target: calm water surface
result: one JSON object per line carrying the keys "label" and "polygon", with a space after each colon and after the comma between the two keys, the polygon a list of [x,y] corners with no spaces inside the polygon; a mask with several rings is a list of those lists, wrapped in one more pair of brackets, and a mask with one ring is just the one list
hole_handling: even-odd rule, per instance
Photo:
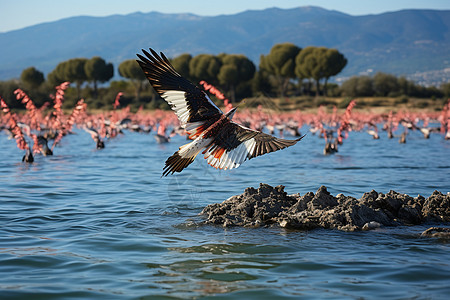
{"label": "calm water surface", "polygon": [[397,139],[388,140],[384,134],[380,140],[373,140],[367,133],[351,133],[337,155],[325,156],[321,153],[325,142],[310,133],[295,147],[251,160],[236,170],[218,171],[208,166],[204,159],[198,159],[179,175],[160,178],[165,159],[186,142],[184,137],[175,137],[170,144],[158,145],[153,136],[129,132],[106,143],[106,148],[100,151],[94,150],[94,143],[87,133],[78,130],[75,135],[66,136],[52,157],[37,156],[33,164],[21,164],[22,152],[4,134],[0,134],[0,299],[170,299],[175,298],[264,299],[381,299],[448,299],[450,292],[450,244],[445,240],[420,238],[419,233],[428,227],[383,228],[377,231],[349,233],[330,230],[288,231],[278,228],[230,228],[197,225],[202,219],[197,215],[205,205],[222,201],[250,186],[258,187],[260,182],[276,185],[285,185],[288,193],[314,192],[324,184],[333,195],[340,193],[357,197],[373,189],[384,193],[393,190],[415,196],[419,194],[427,197],[435,190],[450,192],[450,143],[437,133],[426,141],[420,133],[410,133],[406,144],[399,144]]}

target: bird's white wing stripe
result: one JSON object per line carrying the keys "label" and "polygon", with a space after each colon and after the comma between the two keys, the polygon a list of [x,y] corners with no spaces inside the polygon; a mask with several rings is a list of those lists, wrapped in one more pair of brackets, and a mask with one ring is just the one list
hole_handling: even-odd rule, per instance
{"label": "bird's white wing stripe", "polygon": [[177,107],[177,113],[182,114],[188,112],[188,109],[186,108],[180,108],[178,109]]}
{"label": "bird's white wing stripe", "polygon": [[253,138],[251,139],[250,139],[244,142],[244,144],[246,148],[248,153],[251,154],[253,152],[254,148],[256,145],[255,139]]}
{"label": "bird's white wing stripe", "polygon": [[214,167],[222,169],[230,169],[239,167],[250,155],[254,149],[256,145],[254,138],[246,141],[242,143],[237,147],[231,150],[232,151],[227,151],[223,152],[221,156],[217,159],[215,156],[216,147],[212,147],[205,153],[204,157],[207,161],[207,163]]}
{"label": "bird's white wing stripe", "polygon": [[183,115],[189,112],[188,111],[187,109],[180,109],[177,111],[177,115]]}
{"label": "bird's white wing stripe", "polygon": [[239,163],[242,164],[248,157],[252,150],[256,144],[254,141],[254,139],[253,138],[248,140],[243,143],[245,148],[242,152],[242,156],[239,159]]}
{"label": "bird's white wing stripe", "polygon": [[189,113],[185,96],[185,92],[183,91],[171,90],[161,93],[161,97],[165,99],[172,107],[182,124],[180,125],[183,127],[185,126],[187,122],[189,117]]}
{"label": "bird's white wing stripe", "polygon": [[188,123],[185,128],[186,131],[190,131],[195,129],[202,125],[203,125],[204,122],[203,121],[200,121],[196,122]]}
{"label": "bird's white wing stripe", "polygon": [[185,112],[180,114],[179,113],[179,117],[182,122],[187,123],[189,115],[189,112]]}
{"label": "bird's white wing stripe", "polygon": [[237,163],[240,165],[244,162],[248,155],[247,142],[247,141],[242,144],[241,152],[240,150],[239,157],[237,159]]}
{"label": "bird's white wing stripe", "polygon": [[[237,147],[231,150],[227,150],[224,148],[214,144],[206,151],[204,157],[211,166],[218,168],[227,170],[228,169],[238,168],[245,161],[261,154],[254,154],[255,150],[265,153],[268,152],[272,152],[282,148],[282,147],[276,144],[269,144],[271,143],[264,144],[264,142],[258,142],[254,137],[240,143]],[[258,147],[263,147],[260,149],[256,147]]]}
{"label": "bird's white wing stripe", "polygon": [[223,168],[225,169],[229,169],[230,167],[233,163],[232,159],[231,158],[231,152],[230,152],[225,153],[227,154],[227,158],[226,162],[224,162]]}
{"label": "bird's white wing stripe", "polygon": [[245,159],[246,153],[247,155],[247,151],[245,147],[246,146],[242,147],[241,148],[236,159],[237,160],[235,160],[238,165],[237,167],[241,165]]}
{"label": "bird's white wing stripe", "polygon": [[226,162],[227,164],[228,160],[228,153],[225,151],[220,159],[221,160],[219,166],[220,169],[223,169],[225,165]]}
{"label": "bird's white wing stripe", "polygon": [[232,169],[234,167],[235,163],[233,159],[234,153],[233,151],[228,154],[230,154],[227,164],[225,164],[224,168],[227,169]]}
{"label": "bird's white wing stripe", "polygon": [[219,168],[222,168],[222,165],[223,163],[226,159],[225,155],[226,157],[226,155],[224,152],[219,159],[218,157],[217,165],[215,165]]}
{"label": "bird's white wing stripe", "polygon": [[231,169],[233,167],[234,163],[234,161],[235,151],[231,151],[229,152],[228,153],[228,158],[227,162],[224,166],[224,169]]}
{"label": "bird's white wing stripe", "polygon": [[[173,90],[169,90],[161,94],[161,95],[172,107],[180,121],[182,129],[183,127],[187,131],[193,131],[205,123],[203,121],[188,123],[190,114],[191,112],[189,111],[188,104],[186,100],[184,91]],[[211,101],[209,97],[205,94],[207,99],[210,103],[216,107],[216,105]],[[197,133],[197,131],[191,133],[191,135]]]}
{"label": "bird's white wing stripe", "polygon": [[199,138],[198,138],[193,141],[187,144],[180,147],[178,152],[180,156],[184,158],[189,157],[195,156],[205,147],[211,142],[212,138],[205,139]]}
{"label": "bird's white wing stripe", "polygon": [[234,167],[236,167],[237,168],[241,163],[239,159],[242,155],[242,153],[245,149],[245,145],[244,144],[240,144],[235,150],[230,153],[232,153],[232,157],[231,158],[234,164],[233,168]]}
{"label": "bird's white wing stripe", "polygon": [[175,104],[186,104],[185,96],[185,92],[183,91],[170,90],[163,93],[161,95],[167,102],[171,102]]}
{"label": "bird's white wing stripe", "polygon": [[171,97],[167,100],[173,102],[175,104],[182,104],[186,102],[185,97],[185,93],[180,91],[170,91],[173,93],[179,93],[179,95],[175,94],[169,95]]}

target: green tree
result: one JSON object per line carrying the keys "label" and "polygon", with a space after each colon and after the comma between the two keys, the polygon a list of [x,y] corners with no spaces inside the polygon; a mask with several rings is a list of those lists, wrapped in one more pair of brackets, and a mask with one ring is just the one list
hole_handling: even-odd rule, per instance
{"label": "green tree", "polygon": [[320,93],[320,80],[325,77],[326,68],[325,61],[326,57],[325,59],[327,49],[324,47],[319,47],[315,48],[310,57],[308,63],[310,64],[311,76],[315,81],[316,83],[316,95],[317,97]]}
{"label": "green tree", "polygon": [[301,52],[301,48],[291,43],[285,43],[281,44],[277,44],[272,47],[269,54],[265,56],[263,55],[260,56],[260,62],[259,67],[275,78],[277,84],[279,96],[282,97],[284,96],[288,86],[290,80],[295,78],[295,60],[297,55]]}
{"label": "green tree", "polygon": [[446,98],[450,97],[450,83],[445,83],[441,85],[440,88],[443,94]]}
{"label": "green tree", "polygon": [[254,95],[264,94],[268,95],[271,94],[272,90],[272,86],[270,82],[269,76],[266,71],[261,70],[257,70],[252,80],[251,81],[251,88]]}
{"label": "green tree", "polygon": [[84,66],[88,60],[85,58],[74,58],[63,62],[59,63],[53,71],[49,73],[47,78],[49,82],[55,86],[65,81],[68,81],[76,84],[77,98],[80,98],[82,84],[87,80],[87,75],[86,75]]}
{"label": "green tree", "polygon": [[357,94],[354,96],[361,96],[363,97],[372,96],[374,95],[374,91],[373,80],[371,77],[367,76],[360,76],[358,79],[356,89]]}
{"label": "green tree", "polygon": [[358,76],[353,76],[348,79],[344,81],[341,85],[341,91],[343,96],[354,97],[358,96],[357,95]]}
{"label": "green tree", "polygon": [[97,85],[98,82],[103,83],[109,81],[114,75],[114,68],[112,63],[107,63],[100,57],[96,56],[88,60],[87,60],[84,66],[84,69],[87,79],[93,83],[94,91],[94,98],[97,98],[98,94]]}
{"label": "green tree", "polygon": [[48,83],[52,88],[66,81],[64,78],[64,66],[65,62],[62,62],[57,65],[54,70],[53,70],[48,74],[47,75],[47,81]]}
{"label": "green tree", "polygon": [[21,80],[28,88],[32,89],[36,89],[45,81],[43,73],[38,70],[34,67],[30,67],[22,71],[21,76]]}
{"label": "green tree", "polygon": [[375,95],[380,96],[393,96],[398,94],[399,92],[399,87],[397,77],[391,74],[381,73],[383,72],[377,72],[373,78]]}
{"label": "green tree", "polygon": [[192,58],[193,57],[189,54],[181,54],[181,55],[172,59],[171,62],[173,66],[178,73],[184,77],[189,78],[190,74],[190,70],[189,65]]}
{"label": "green tree", "polygon": [[[20,102],[16,100],[16,96],[14,92],[18,87],[18,81],[14,79],[15,80],[1,81],[0,82],[0,95],[7,104],[8,105],[10,109],[23,108],[23,106]],[[1,110],[0,111],[0,118],[3,116]]]}
{"label": "green tree", "polygon": [[327,85],[329,78],[336,75],[340,73],[347,64],[347,60],[342,53],[341,53],[336,49],[327,49],[320,61],[320,62],[324,64],[323,71],[323,75],[325,79],[324,84],[324,95],[327,95]]}
{"label": "green tree", "polygon": [[84,66],[88,60],[85,58],[72,58],[74,59],[70,59],[64,63],[63,73],[64,75],[64,79],[72,83],[75,83],[76,85],[77,94],[77,98],[80,98],[81,91],[81,87],[84,82],[87,81],[87,75],[86,75]]}
{"label": "green tree", "polygon": [[296,67],[295,68],[295,73],[300,83],[304,80],[302,79],[307,79],[308,81],[306,90],[308,94],[310,93],[311,89],[311,79],[313,78],[312,74],[313,64],[314,61],[311,58],[316,47],[310,46],[301,50],[297,56],[296,55],[295,63]]}
{"label": "green tree", "polygon": [[307,47],[300,52],[296,58],[296,74],[301,81],[304,78],[310,80],[315,80],[316,84],[316,96],[319,95],[320,89],[320,79],[324,77],[324,53],[327,49],[321,46],[320,48],[311,46]]}
{"label": "green tree", "polygon": [[256,69],[254,64],[247,57],[243,55],[229,54],[222,54],[220,57],[222,61],[222,65],[217,76],[220,85],[224,86],[226,90],[230,95],[232,102],[235,102],[236,98],[236,88],[239,84],[243,84],[247,82],[253,78]]}
{"label": "green tree", "polygon": [[342,83],[341,88],[342,93],[344,96],[355,97],[372,96],[374,95],[373,84],[373,79],[368,76],[353,76],[347,80]]}
{"label": "green tree", "polygon": [[402,76],[397,79],[399,92],[400,95],[406,95],[410,94],[411,87],[415,84],[406,79],[406,77]]}
{"label": "green tree", "polygon": [[131,80],[135,90],[135,96],[138,101],[140,100],[140,94],[143,88],[144,83],[146,79],[145,73],[142,70],[138,63],[133,59],[129,59],[131,60],[126,60],[122,62],[119,66],[118,70],[120,76]]}
{"label": "green tree", "polygon": [[301,51],[296,58],[296,75],[300,80],[304,78],[313,79],[316,84],[316,95],[320,95],[320,80],[325,79],[324,86],[324,94],[326,94],[326,88],[329,78],[338,74],[344,68],[347,63],[346,59],[337,49],[329,49],[325,47],[316,47],[310,46]]}
{"label": "green tree", "polygon": [[192,58],[189,63],[189,73],[192,79],[197,82],[204,80],[211,84],[217,85],[218,81],[217,76],[221,66],[221,62],[219,58],[213,55],[209,54],[201,54]]}

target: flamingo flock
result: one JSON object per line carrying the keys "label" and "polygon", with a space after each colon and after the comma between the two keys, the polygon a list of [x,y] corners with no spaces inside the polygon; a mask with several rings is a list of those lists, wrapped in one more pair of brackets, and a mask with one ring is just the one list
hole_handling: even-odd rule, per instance
{"label": "flamingo flock", "polygon": [[41,108],[37,108],[30,97],[22,89],[17,89],[14,93],[18,101],[25,105],[26,111],[23,115],[12,112],[0,95],[0,107],[3,112],[0,116],[0,131],[5,132],[9,139],[15,139],[18,148],[25,151],[23,162],[33,162],[35,155],[52,156],[55,148],[66,135],[73,134],[73,128],[78,127],[91,135],[97,149],[105,148],[105,141],[122,134],[125,129],[132,131],[150,133],[158,123],[164,123],[171,127],[176,126],[176,118],[169,117],[167,113],[160,111],[152,113],[145,113],[142,108],[135,114],[130,113],[129,107],[120,110],[116,110],[120,103],[120,98],[124,93],[118,93],[114,101],[114,110],[109,112],[94,114],[88,113],[86,104],[82,98],[78,101],[70,114],[65,114],[62,108],[64,93],[70,83],[65,82],[56,87],[55,95],[50,95],[53,100],[53,105],[50,109],[50,103],[45,103]]}
{"label": "flamingo flock", "polygon": [[[19,114],[12,112],[0,95],[0,131],[6,134],[9,139],[14,139],[18,148],[24,151],[22,162],[33,163],[35,155],[50,156],[62,146],[60,142],[66,136],[73,133],[74,126],[81,129],[92,137],[94,148],[103,149],[108,141],[128,131],[147,133],[155,132],[154,138],[160,143],[168,143],[174,135],[187,135],[175,114],[169,111],[158,110],[145,112],[142,107],[135,113],[130,112],[129,106],[119,110],[121,93],[115,97],[113,110],[100,113],[90,113],[84,100],[80,99],[70,113],[66,114],[62,109],[65,91],[70,83],[66,82],[56,87],[52,105],[48,102],[38,109],[30,98],[21,88],[15,91],[16,99],[25,105],[26,112]],[[408,134],[413,131],[421,132],[426,140],[432,135],[441,135],[445,140],[450,140],[450,98],[440,112],[420,112],[404,111],[384,113],[373,113],[353,110],[357,105],[356,101],[351,101],[345,111],[340,114],[336,108],[329,114],[326,107],[321,106],[314,112],[291,111],[287,112],[276,112],[265,110],[260,106],[255,109],[243,109],[232,119],[253,130],[261,131],[281,137],[289,136],[297,138],[301,136],[300,129],[306,125],[311,133],[324,140],[323,153],[327,155],[338,152],[338,147],[350,137],[352,132],[365,132],[374,139],[397,138],[400,143],[406,143]],[[224,111],[229,112],[233,107],[231,103],[218,89],[203,81],[201,85],[218,99],[223,101]]]}
{"label": "flamingo flock", "polygon": [[[344,140],[349,137],[349,132],[356,131],[364,131],[374,139],[380,139],[380,135],[379,128],[386,133],[387,139],[398,138],[399,143],[406,143],[406,137],[412,131],[417,131],[422,133],[425,139],[429,139],[431,133],[436,134],[442,134],[446,140],[450,140],[450,98],[440,112],[414,112],[400,111],[395,114],[392,110],[387,114],[377,114],[365,112],[358,112],[356,113],[352,111],[356,105],[356,101],[352,100],[347,107],[344,114],[340,116],[336,114],[336,107],[332,114],[328,115],[323,111],[323,107],[319,108],[316,117],[311,116],[306,124],[310,125],[310,131],[314,134],[319,133],[319,137],[324,138],[325,142],[324,154],[331,154],[338,151],[338,145],[342,145]],[[439,124],[434,126],[429,124]]]}

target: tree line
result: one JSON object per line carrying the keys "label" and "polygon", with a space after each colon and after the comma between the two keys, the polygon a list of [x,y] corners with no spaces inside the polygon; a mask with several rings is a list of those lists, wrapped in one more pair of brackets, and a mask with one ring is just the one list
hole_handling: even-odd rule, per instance
{"label": "tree line", "polygon": [[416,84],[412,81],[408,80],[403,76],[397,77],[391,74],[379,72],[372,76],[354,76],[343,82],[340,88],[340,92],[342,96],[359,97],[393,97],[406,96],[418,98],[433,98],[450,97],[450,83],[446,83],[439,87],[426,87]]}
{"label": "tree line", "polygon": [[[435,98],[450,96],[449,84],[440,88],[427,88],[419,86],[405,78],[379,72],[373,76],[355,76],[343,82],[341,86],[329,83],[329,79],[342,71],[348,63],[346,57],[336,49],[309,46],[303,49],[291,43],[281,43],[273,46],[268,54],[261,55],[258,69],[251,60],[244,55],[222,53],[217,55],[207,54],[192,55],[182,54],[170,60],[176,70],[183,76],[195,83],[203,80],[218,87],[233,102],[243,98],[257,96],[263,94],[270,97],[315,96],[346,96],[351,97],[368,96],[403,96]],[[137,107],[143,105],[147,108],[167,108],[166,104],[156,95],[148,83],[142,70],[134,59],[125,60],[118,65],[118,74],[124,79],[111,81],[114,76],[114,65],[97,56],[90,58],[74,58],[60,63],[45,78],[42,72],[33,67],[23,70],[20,79],[0,82],[0,94],[11,107],[21,107],[12,92],[19,87],[26,91],[39,107],[50,100],[49,96],[54,87],[65,81],[73,82],[73,87],[66,91],[65,107],[72,107],[78,99],[84,98],[91,108],[110,109],[115,95],[119,92],[124,92],[125,96],[122,100],[123,105],[131,104]]]}

